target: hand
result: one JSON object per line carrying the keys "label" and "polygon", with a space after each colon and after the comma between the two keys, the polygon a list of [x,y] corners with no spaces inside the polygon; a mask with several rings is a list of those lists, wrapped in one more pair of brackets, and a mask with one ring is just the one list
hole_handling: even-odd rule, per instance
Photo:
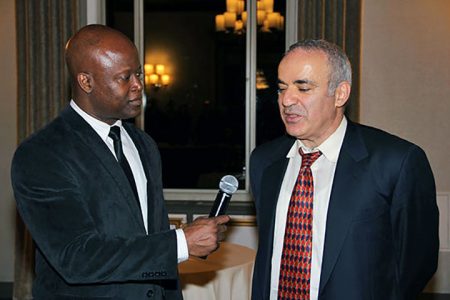
{"label": "hand", "polygon": [[189,253],[191,255],[201,257],[206,256],[217,249],[220,241],[224,240],[224,232],[226,231],[226,227],[224,224],[230,220],[229,216],[224,215],[212,218],[201,217],[183,227],[183,229],[187,242]]}

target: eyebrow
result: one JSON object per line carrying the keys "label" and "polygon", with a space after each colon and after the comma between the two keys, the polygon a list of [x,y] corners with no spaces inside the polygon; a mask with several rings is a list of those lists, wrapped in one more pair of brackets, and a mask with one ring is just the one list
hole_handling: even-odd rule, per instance
{"label": "eyebrow", "polygon": [[292,83],[297,84],[310,84],[316,86],[318,85],[313,81],[305,79],[303,80],[296,80]]}
{"label": "eyebrow", "polygon": [[[316,86],[318,85],[314,82],[310,80],[304,79],[298,79],[300,80],[296,80],[292,83],[295,84],[311,84],[315,86]],[[278,79],[277,82],[279,84],[287,85],[287,83],[286,83],[280,79]]]}
{"label": "eyebrow", "polygon": [[138,68],[127,67],[123,68],[116,73],[118,74],[127,73],[142,72],[142,67],[140,64]]}

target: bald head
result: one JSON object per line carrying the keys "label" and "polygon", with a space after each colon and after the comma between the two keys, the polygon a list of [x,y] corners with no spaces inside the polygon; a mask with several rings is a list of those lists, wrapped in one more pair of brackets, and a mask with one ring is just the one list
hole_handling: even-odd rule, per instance
{"label": "bald head", "polygon": [[96,24],[86,26],[81,29],[67,42],[65,50],[65,57],[67,66],[71,77],[75,79],[77,74],[81,72],[89,72],[96,67],[96,61],[104,51],[114,51],[124,47],[130,47],[135,49],[134,45],[125,35],[118,31],[103,25]]}
{"label": "bald head", "polygon": [[142,102],[142,72],[137,49],[133,43],[123,34],[111,28],[101,25],[88,25],[80,30],[67,42],[65,53],[67,66],[72,79],[72,98],[81,109],[95,118],[110,124],[119,119],[126,119],[134,117],[140,113]]}

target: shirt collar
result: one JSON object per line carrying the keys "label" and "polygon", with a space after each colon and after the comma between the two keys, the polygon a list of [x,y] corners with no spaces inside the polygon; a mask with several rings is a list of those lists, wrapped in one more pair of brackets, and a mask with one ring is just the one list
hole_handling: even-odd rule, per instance
{"label": "shirt collar", "polygon": [[330,135],[322,144],[317,147],[313,149],[306,147],[298,138],[291,148],[287,155],[287,158],[291,158],[300,153],[298,151],[300,147],[306,153],[314,152],[318,150],[321,151],[324,156],[330,161],[336,163],[338,159],[339,154],[343,141],[348,123],[346,117],[344,116],[340,124],[333,134]]}
{"label": "shirt collar", "polygon": [[73,99],[70,102],[70,106],[92,127],[102,139],[102,140],[107,141],[111,126],[117,126],[122,127],[122,122],[121,120],[117,120],[113,125],[110,125],[95,118],[90,115],[84,111],[77,105]]}

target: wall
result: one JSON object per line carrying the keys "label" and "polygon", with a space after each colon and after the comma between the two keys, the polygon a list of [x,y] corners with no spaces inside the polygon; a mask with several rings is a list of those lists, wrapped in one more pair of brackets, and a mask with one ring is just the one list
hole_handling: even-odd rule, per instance
{"label": "wall", "polygon": [[428,155],[436,180],[441,219],[440,228],[441,247],[439,269],[428,289],[443,293],[450,293],[450,227],[449,223],[450,203],[450,160],[447,155],[450,147],[450,2],[446,0],[432,0],[428,1],[418,0],[403,1],[399,0],[365,0],[363,7],[362,49],[361,72],[361,122],[378,127],[403,137],[421,146]]}
{"label": "wall", "polygon": [[16,130],[16,95],[17,83],[15,38],[16,34],[15,29],[15,2],[11,0],[0,0],[0,9],[0,46],[0,90],[2,94],[0,102],[0,135],[1,139],[0,152],[0,282],[13,282],[14,247],[15,209],[10,180],[10,164],[12,155],[16,146],[17,137]]}

